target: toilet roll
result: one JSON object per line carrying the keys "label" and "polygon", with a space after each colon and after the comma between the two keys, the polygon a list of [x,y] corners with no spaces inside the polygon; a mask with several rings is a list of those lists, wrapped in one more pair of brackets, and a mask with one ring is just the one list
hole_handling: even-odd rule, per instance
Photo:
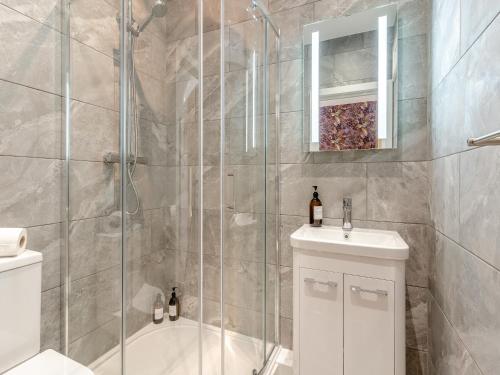
{"label": "toilet roll", "polygon": [[0,228],[0,257],[15,256],[19,255],[26,249],[27,241],[27,233],[26,229],[22,228]]}

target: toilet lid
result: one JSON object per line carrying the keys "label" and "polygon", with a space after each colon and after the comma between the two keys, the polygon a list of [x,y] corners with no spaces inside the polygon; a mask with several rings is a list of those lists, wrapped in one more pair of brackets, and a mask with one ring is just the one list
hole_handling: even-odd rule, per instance
{"label": "toilet lid", "polygon": [[27,361],[7,372],[3,375],[93,375],[93,372],[89,369],[57,352],[49,349],[39,354]]}

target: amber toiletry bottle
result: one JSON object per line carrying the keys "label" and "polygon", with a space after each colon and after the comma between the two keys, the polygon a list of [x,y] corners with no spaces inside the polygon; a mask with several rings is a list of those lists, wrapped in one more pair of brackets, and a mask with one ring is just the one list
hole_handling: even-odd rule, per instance
{"label": "amber toiletry bottle", "polygon": [[322,226],[323,213],[323,209],[321,200],[319,198],[319,194],[317,191],[317,186],[313,186],[314,190],[313,194],[313,198],[310,202],[310,222],[311,226],[315,227],[319,227]]}

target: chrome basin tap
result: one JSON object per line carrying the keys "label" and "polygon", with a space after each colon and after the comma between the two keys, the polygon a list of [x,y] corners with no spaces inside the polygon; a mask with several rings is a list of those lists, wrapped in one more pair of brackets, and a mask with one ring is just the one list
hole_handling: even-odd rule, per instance
{"label": "chrome basin tap", "polygon": [[353,227],[351,220],[352,214],[352,199],[350,198],[344,198],[343,201],[343,224],[342,229],[345,231],[350,231],[354,228]]}

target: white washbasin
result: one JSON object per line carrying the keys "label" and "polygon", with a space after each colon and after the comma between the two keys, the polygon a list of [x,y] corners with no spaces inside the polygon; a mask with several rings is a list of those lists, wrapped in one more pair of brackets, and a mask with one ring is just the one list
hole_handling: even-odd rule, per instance
{"label": "white washbasin", "polygon": [[393,231],[376,230],[372,229],[356,228],[349,232],[349,237],[345,239],[345,233],[342,228],[332,226],[312,227],[307,224],[300,228],[291,235],[291,244],[294,248],[314,250],[333,253],[384,259],[404,260],[408,258],[409,254],[409,247],[397,232]]}

